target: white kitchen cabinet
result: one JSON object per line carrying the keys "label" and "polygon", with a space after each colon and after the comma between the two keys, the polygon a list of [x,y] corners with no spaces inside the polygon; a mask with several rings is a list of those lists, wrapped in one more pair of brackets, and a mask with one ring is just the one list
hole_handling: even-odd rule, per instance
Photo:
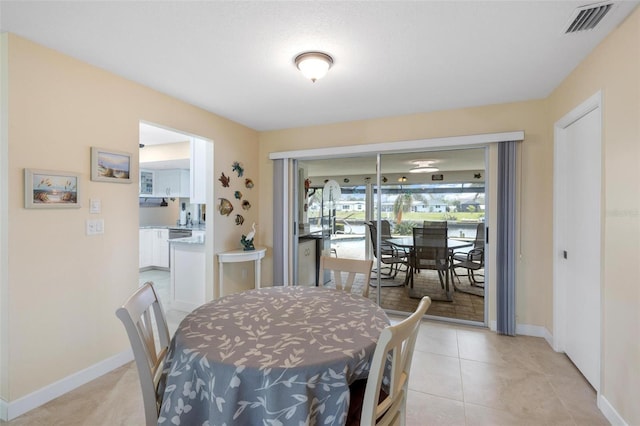
{"label": "white kitchen cabinet", "polygon": [[159,170],[155,172],[153,187],[154,195],[158,197],[184,197],[186,198],[190,196],[190,175],[188,170],[178,169],[174,169],[170,170]]}
{"label": "white kitchen cabinet", "polygon": [[140,169],[140,181],[139,196],[152,196],[154,192],[154,184],[153,186],[154,178],[154,172],[149,170],[144,170]]}
{"label": "white kitchen cabinet", "polygon": [[169,268],[169,245],[168,241],[169,235],[169,230],[161,228],[148,228],[139,230],[139,269],[156,267],[159,268]]}
{"label": "white kitchen cabinet", "polygon": [[189,312],[206,302],[205,301],[205,279],[206,259],[205,255],[204,244],[188,243],[182,243],[174,240],[171,244],[171,281],[170,304],[173,309]]}
{"label": "white kitchen cabinet", "polygon": [[194,204],[206,204],[206,180],[207,172],[206,168],[207,162],[207,148],[208,142],[204,140],[192,138],[191,143],[190,170],[190,201]]}
{"label": "white kitchen cabinet", "polygon": [[200,230],[192,230],[192,237],[196,238],[197,239],[199,238],[204,242],[206,231]]}
{"label": "white kitchen cabinet", "polygon": [[169,235],[169,229],[154,229],[153,240],[153,266],[158,267],[165,268],[169,268],[169,245],[168,241]]}
{"label": "white kitchen cabinet", "polygon": [[153,262],[153,239],[155,230],[151,229],[139,229],[139,269],[151,267]]}

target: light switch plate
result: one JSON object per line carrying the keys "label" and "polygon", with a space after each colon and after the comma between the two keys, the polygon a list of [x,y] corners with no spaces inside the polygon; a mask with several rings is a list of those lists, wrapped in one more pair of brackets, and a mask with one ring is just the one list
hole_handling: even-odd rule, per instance
{"label": "light switch plate", "polygon": [[92,220],[86,220],[86,235],[94,235],[95,233],[95,222]]}
{"label": "light switch plate", "polygon": [[104,219],[99,219],[95,220],[96,227],[95,225],[95,228],[96,234],[104,234]]}
{"label": "light switch plate", "polygon": [[104,219],[90,219],[86,220],[86,235],[93,235],[104,234]]}
{"label": "light switch plate", "polygon": [[88,211],[92,214],[97,214],[101,213],[101,200],[99,199],[90,199],[90,211]]}

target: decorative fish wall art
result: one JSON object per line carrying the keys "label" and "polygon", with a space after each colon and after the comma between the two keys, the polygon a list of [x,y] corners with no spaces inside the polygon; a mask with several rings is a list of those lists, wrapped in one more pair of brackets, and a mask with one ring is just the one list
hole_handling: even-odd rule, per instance
{"label": "decorative fish wall art", "polygon": [[230,179],[229,177],[224,174],[224,172],[222,172],[220,178],[218,179],[222,184],[223,187],[229,187]]}
{"label": "decorative fish wall art", "polygon": [[232,165],[232,170],[236,172],[238,177],[242,177],[244,172],[244,167],[243,169],[242,164],[236,161]]}
{"label": "decorative fish wall art", "polygon": [[224,215],[229,216],[233,210],[233,206],[229,200],[225,198],[220,198],[220,203],[218,207],[218,209],[221,215]]}

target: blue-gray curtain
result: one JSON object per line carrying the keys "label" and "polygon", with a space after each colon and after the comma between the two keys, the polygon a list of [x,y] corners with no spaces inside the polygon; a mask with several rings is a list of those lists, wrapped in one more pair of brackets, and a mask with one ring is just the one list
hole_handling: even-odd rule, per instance
{"label": "blue-gray curtain", "polygon": [[497,259],[496,265],[497,305],[497,333],[512,336],[516,334],[515,308],[515,252],[516,210],[516,183],[517,179],[516,168],[516,157],[517,141],[498,143],[498,203],[496,241]]}
{"label": "blue-gray curtain", "polygon": [[285,245],[284,236],[284,227],[287,224],[283,221],[284,191],[278,190],[284,186],[286,170],[286,160],[283,159],[273,160],[274,169],[273,176],[273,252],[273,281],[274,285],[282,285],[285,281],[285,264],[284,249]]}

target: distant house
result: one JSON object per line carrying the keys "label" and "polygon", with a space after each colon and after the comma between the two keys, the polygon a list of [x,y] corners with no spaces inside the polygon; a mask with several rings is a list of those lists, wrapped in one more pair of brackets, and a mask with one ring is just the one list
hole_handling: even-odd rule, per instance
{"label": "distant house", "polygon": [[415,212],[443,213],[453,211],[455,211],[455,206],[450,206],[446,204],[427,204],[423,202],[419,202],[418,204],[413,204],[411,210]]}
{"label": "distant house", "polygon": [[354,212],[365,211],[365,202],[363,201],[340,201],[340,203],[335,210],[349,212]]}

